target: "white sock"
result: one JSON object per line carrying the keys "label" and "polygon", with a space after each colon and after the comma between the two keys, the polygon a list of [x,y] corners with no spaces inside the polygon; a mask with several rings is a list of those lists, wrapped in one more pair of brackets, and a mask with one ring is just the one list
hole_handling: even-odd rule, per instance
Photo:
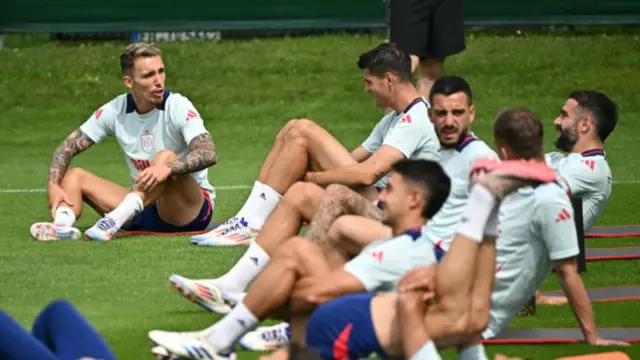
{"label": "white sock", "polygon": [[488,360],[486,355],[485,350],[482,344],[474,344],[465,348],[457,354],[457,360]]}
{"label": "white sock", "polygon": [[279,202],[282,196],[271,187],[255,180],[254,186],[250,195],[245,204],[238,213],[237,217],[244,218],[250,228],[256,230],[260,230]]}
{"label": "white sock", "polygon": [[125,196],[123,201],[112,211],[105,215],[114,220],[118,229],[131,218],[137,213],[143,211],[143,201],[140,196],[135,193],[130,193]]}
{"label": "white sock", "polygon": [[487,220],[487,222],[485,226],[484,233],[485,236],[490,237],[496,238],[498,235],[498,221],[500,205],[498,203],[494,208],[492,212],[490,214]]}
{"label": "white sock", "polygon": [[218,284],[226,291],[235,292],[244,292],[250,284],[266,266],[271,258],[266,251],[259,246],[256,242],[252,242],[239,261],[224,275],[217,279]]}
{"label": "white sock", "polygon": [[427,341],[413,356],[411,356],[410,360],[440,360],[442,359],[439,354],[432,340]]}
{"label": "white sock", "polygon": [[477,184],[472,187],[468,202],[466,206],[457,230],[457,233],[465,236],[477,242],[481,242],[485,231],[485,227],[488,219],[496,206],[497,201],[494,195],[482,185]]}
{"label": "white sock", "polygon": [[243,303],[238,303],[233,309],[218,322],[204,331],[208,333],[207,337],[216,348],[217,351],[222,352],[228,351],[241,337],[259,323],[259,321]]}
{"label": "white sock", "polygon": [[76,217],[72,209],[68,207],[64,206],[58,206],[55,211],[54,224],[63,226],[68,227],[72,226],[76,222]]}

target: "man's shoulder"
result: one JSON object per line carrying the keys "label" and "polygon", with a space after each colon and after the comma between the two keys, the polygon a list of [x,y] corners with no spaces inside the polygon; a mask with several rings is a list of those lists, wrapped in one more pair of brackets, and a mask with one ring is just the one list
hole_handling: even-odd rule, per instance
{"label": "man's shoulder", "polygon": [[484,141],[480,139],[474,135],[469,135],[456,149],[464,157],[471,162],[472,162],[479,158],[498,158],[497,153]]}
{"label": "man's shoulder", "polygon": [[109,101],[103,104],[101,107],[96,110],[95,114],[97,119],[101,119],[105,115],[118,116],[126,113],[127,105],[129,101],[130,94],[124,93],[116,96]]}
{"label": "man's shoulder", "polygon": [[567,194],[566,190],[562,187],[560,178],[556,181],[549,183],[541,184],[536,187],[535,188],[533,193],[536,199],[536,203],[540,206],[544,207],[550,204],[554,204],[565,203],[570,206],[571,202]]}

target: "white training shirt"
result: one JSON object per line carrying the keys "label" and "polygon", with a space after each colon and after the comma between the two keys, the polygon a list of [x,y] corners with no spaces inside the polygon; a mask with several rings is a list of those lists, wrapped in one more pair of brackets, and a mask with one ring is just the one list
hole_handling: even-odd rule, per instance
{"label": "white training shirt", "polygon": [[582,198],[584,232],[588,232],[592,228],[597,218],[602,212],[611,196],[612,188],[612,174],[604,151],[600,149],[595,149],[579,153],[571,153],[567,155],[557,152],[548,153],[544,156],[547,164],[555,169],[562,179],[561,183],[570,194],[570,196],[578,197]]}
{"label": "white training shirt", "polygon": [[[163,150],[172,150],[179,158],[189,153],[189,143],[197,136],[208,132],[205,127],[202,119],[193,104],[183,95],[166,91],[163,102],[151,112],[144,114],[137,113],[131,94],[122,94],[102,106],[81,126],[80,130],[96,143],[101,141],[109,136],[114,136],[125,155],[125,160],[129,168],[132,182],[141,171],[148,167],[158,151]],[[215,199],[215,191],[208,179],[208,168],[191,174],[202,189],[208,190],[212,199]]]}
{"label": "white training shirt", "polygon": [[[369,153],[373,153],[378,150],[384,145],[392,146],[397,149],[404,155],[406,159],[420,159],[438,161],[439,155],[440,143],[433,124],[428,115],[428,103],[422,98],[416,98],[401,114],[393,111],[382,118],[362,145]],[[390,177],[390,173],[384,175],[375,185],[377,188],[384,188],[388,182]]]}
{"label": "white training shirt", "polygon": [[423,237],[419,228],[408,230],[402,234],[375,241],[364,248],[359,254],[344,265],[344,269],[358,279],[363,285],[367,292],[388,291],[393,291],[398,283],[407,272],[417,267],[428,266],[437,263],[433,244]]}
{"label": "white training shirt", "polygon": [[466,206],[471,187],[470,182],[470,174],[471,166],[475,160],[482,158],[498,158],[497,154],[483,141],[471,134],[465,137],[456,148],[440,150],[440,163],[451,180],[451,189],[447,199],[441,208],[432,219],[428,220],[423,230],[424,236],[435,245],[446,251],[449,249],[458,224]]}
{"label": "white training shirt", "polygon": [[539,286],[550,272],[554,261],[570,258],[579,254],[579,249],[572,205],[566,191],[559,183],[554,182],[532,187],[522,188],[504,198],[499,208],[498,235],[496,242],[496,270],[493,291],[491,297],[491,304],[489,324],[483,335],[484,339],[492,338],[501,332],[531,298]]}

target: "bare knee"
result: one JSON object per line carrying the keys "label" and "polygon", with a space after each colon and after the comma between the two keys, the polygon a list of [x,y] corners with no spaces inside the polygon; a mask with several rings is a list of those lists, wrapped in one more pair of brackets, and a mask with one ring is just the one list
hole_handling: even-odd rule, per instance
{"label": "bare knee", "polygon": [[289,188],[285,193],[282,200],[297,209],[300,209],[311,204],[315,204],[320,195],[323,191],[321,187],[315,184],[306,182],[298,181],[289,187]]}
{"label": "bare knee", "polygon": [[156,154],[151,163],[153,165],[165,164],[178,159],[177,155],[173,152],[169,150],[161,150],[156,153]]}
{"label": "bare knee", "polygon": [[67,170],[64,176],[63,181],[80,180],[88,173],[87,171],[81,168],[77,168],[75,167]]}
{"label": "bare knee", "polygon": [[284,141],[303,141],[308,138],[311,133],[318,125],[311,120],[307,119],[297,119],[293,120],[290,120],[286,126],[290,126],[288,130],[284,135]]}

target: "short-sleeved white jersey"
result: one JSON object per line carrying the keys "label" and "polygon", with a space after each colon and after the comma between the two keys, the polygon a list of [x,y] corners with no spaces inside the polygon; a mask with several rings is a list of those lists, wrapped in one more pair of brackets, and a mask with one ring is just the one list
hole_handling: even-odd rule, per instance
{"label": "short-sleeved white jersey", "polygon": [[496,268],[494,287],[492,294],[489,324],[483,335],[485,339],[494,337],[502,331],[534,294],[536,290],[550,272],[554,261],[573,257],[579,255],[579,249],[572,205],[566,190],[557,182],[531,187],[522,188],[504,198],[499,208],[498,227],[498,236],[496,242]]}
{"label": "short-sleeved white jersey", "polygon": [[424,236],[430,241],[445,251],[449,249],[450,245],[458,224],[466,206],[470,190],[470,174],[471,166],[475,160],[482,158],[498,158],[497,154],[483,141],[471,134],[465,137],[455,148],[441,150],[440,155],[440,163],[451,180],[451,187],[449,195],[442,207],[433,218],[428,221],[423,229]]}
{"label": "short-sleeved white jersey", "polygon": [[375,241],[367,246],[355,257],[344,265],[344,269],[358,279],[368,292],[387,291],[393,291],[398,283],[407,272],[414,268],[422,266],[428,266],[436,263],[436,257],[433,244],[422,237],[420,228],[415,228],[397,236]]}
{"label": "short-sleeved white jersey", "polygon": [[[202,119],[193,104],[183,95],[166,91],[162,103],[153,110],[145,114],[139,114],[136,110],[132,94],[122,94],[100,107],[79,129],[97,144],[108,136],[114,136],[125,155],[125,161],[129,167],[132,180],[143,170],[148,167],[159,150],[172,150],[179,158],[189,153],[189,143],[197,136],[208,132],[205,127]],[[209,191],[213,200],[216,192],[208,179],[208,168],[191,174],[200,187]]]}
{"label": "short-sleeved white jersey", "polygon": [[597,218],[602,212],[611,196],[612,188],[612,174],[604,151],[600,149],[596,149],[579,153],[571,153],[567,155],[557,152],[549,153],[545,155],[545,159],[548,165],[556,169],[562,180],[561,182],[571,196],[581,197],[582,199],[584,232],[590,231]]}
{"label": "short-sleeved white jersey", "polygon": [[[397,149],[408,159],[420,159],[438,161],[439,155],[440,143],[433,124],[428,115],[428,104],[423,98],[417,98],[402,113],[392,112],[384,116],[378,123],[367,138],[362,145],[369,153],[373,153],[385,145],[391,146]],[[384,188],[389,180],[390,174],[385,174],[385,176],[377,182],[376,187],[380,188]]]}

